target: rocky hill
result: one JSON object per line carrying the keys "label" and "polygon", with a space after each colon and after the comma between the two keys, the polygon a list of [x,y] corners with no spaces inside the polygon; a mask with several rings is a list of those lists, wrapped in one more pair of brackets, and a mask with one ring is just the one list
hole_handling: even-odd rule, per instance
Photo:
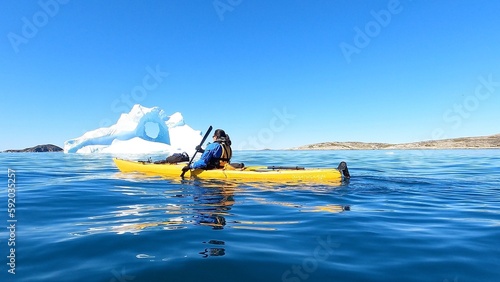
{"label": "rocky hill", "polygon": [[9,153],[10,151],[10,153],[15,152],[13,153],[24,152],[58,152],[63,151],[63,149],[55,145],[50,144],[47,144],[43,145],[39,145],[32,147],[19,150],[7,150],[3,152]]}
{"label": "rocky hill", "polygon": [[371,150],[394,149],[476,149],[493,148],[500,149],[500,134],[477,137],[470,137],[425,141],[419,142],[395,144],[383,143],[348,142],[327,142],[319,143],[292,148],[292,150]]}

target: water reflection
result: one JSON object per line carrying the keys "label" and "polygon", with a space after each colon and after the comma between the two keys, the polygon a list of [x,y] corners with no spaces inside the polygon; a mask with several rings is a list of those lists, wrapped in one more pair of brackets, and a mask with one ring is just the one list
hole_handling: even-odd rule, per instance
{"label": "water reflection", "polygon": [[192,181],[188,183],[168,184],[166,188],[162,182],[163,190],[145,188],[141,185],[131,187],[125,186],[114,186],[111,191],[131,197],[138,203],[120,206],[116,206],[107,213],[88,217],[89,221],[78,223],[77,226],[87,226],[86,231],[73,233],[78,235],[92,234],[106,232],[111,232],[119,234],[131,233],[135,234],[148,230],[173,230],[186,228],[190,225],[208,226],[214,229],[223,229],[226,225],[226,219],[235,201],[234,195],[237,184],[228,182],[196,182]]}
{"label": "water reflection", "polygon": [[[221,247],[208,247],[210,248],[205,248],[204,251],[198,253],[201,254],[203,258],[207,258],[211,256],[224,256],[225,254],[225,248]],[[225,244],[225,242],[220,240],[211,240],[207,242],[203,242],[203,244],[209,244],[219,246],[224,246]]]}
{"label": "water reflection", "polygon": [[224,182],[208,182],[201,184],[196,182],[194,186],[193,196],[194,204],[193,208],[194,214],[194,220],[196,224],[210,226],[214,229],[223,229],[226,224],[226,217],[234,204],[234,192],[237,184],[235,184]]}
{"label": "water reflection", "polygon": [[[215,230],[223,230],[229,226],[236,229],[248,229],[258,231],[274,231],[283,225],[291,225],[300,223],[299,217],[295,218],[259,221],[249,218],[243,218],[232,211],[235,201],[235,195],[241,198],[240,202],[253,202],[264,209],[269,206],[295,210],[301,212],[340,213],[349,210],[349,206],[317,202],[311,203],[292,197],[296,191],[307,191],[313,194],[328,194],[333,192],[337,186],[288,186],[262,185],[256,186],[227,181],[204,181],[190,180],[171,183],[162,182],[124,186],[114,186],[111,191],[125,196],[128,203],[132,200],[132,204],[115,206],[112,210],[106,213],[89,217],[87,222],[78,223],[79,226],[86,226],[86,230],[82,232],[75,232],[74,235],[81,235],[108,232],[119,234],[131,233],[136,234],[149,230],[175,230],[187,228],[191,226],[205,226]],[[278,194],[286,193],[293,195],[286,198],[290,201],[282,201],[267,195],[267,191]],[[225,253],[215,248],[208,248],[204,253],[209,256]],[[233,221],[227,218],[232,217]]]}

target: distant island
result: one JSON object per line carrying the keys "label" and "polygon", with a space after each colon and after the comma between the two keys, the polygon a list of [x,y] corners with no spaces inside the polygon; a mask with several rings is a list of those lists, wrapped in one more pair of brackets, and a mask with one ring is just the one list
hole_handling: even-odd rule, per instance
{"label": "distant island", "polygon": [[500,149],[500,134],[477,137],[468,137],[426,141],[407,143],[396,144],[382,143],[350,142],[324,142],[292,148],[290,150],[386,150],[409,149]]}
{"label": "distant island", "polygon": [[55,145],[50,144],[47,144],[43,145],[39,145],[32,147],[19,150],[9,150],[3,151],[6,153],[11,153],[30,152],[59,152],[63,151],[63,149]]}

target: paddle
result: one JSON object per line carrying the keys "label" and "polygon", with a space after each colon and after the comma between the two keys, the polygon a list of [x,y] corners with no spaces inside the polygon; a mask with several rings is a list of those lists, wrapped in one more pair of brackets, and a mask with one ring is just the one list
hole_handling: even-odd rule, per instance
{"label": "paddle", "polygon": [[306,169],[304,167],[294,166],[268,166],[267,169],[278,170],[302,170]]}
{"label": "paddle", "polygon": [[[202,140],[200,144],[198,145],[201,147],[210,133],[212,129],[212,125],[211,127],[210,125]],[[196,150],[192,157],[187,165],[189,167],[194,159],[198,151]],[[182,171],[180,177],[183,178],[186,171]]]}

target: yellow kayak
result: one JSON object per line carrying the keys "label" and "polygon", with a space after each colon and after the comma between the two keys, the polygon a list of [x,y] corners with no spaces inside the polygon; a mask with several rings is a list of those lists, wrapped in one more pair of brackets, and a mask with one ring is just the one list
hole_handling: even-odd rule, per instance
{"label": "yellow kayak", "polygon": [[[308,182],[318,182],[322,183],[329,182],[341,182],[342,180],[350,178],[346,163],[342,161],[337,168],[314,168],[292,167],[279,167],[273,166],[269,167],[261,166],[252,166],[235,169],[216,169],[208,170],[198,169],[187,171],[183,177],[190,177],[202,179],[223,179],[252,181],[295,182],[299,181]],[[156,164],[151,162],[126,160],[115,158],[113,160],[120,171],[126,173],[131,172],[135,172],[169,178],[179,178],[186,163],[170,164],[166,163],[160,164]]]}

